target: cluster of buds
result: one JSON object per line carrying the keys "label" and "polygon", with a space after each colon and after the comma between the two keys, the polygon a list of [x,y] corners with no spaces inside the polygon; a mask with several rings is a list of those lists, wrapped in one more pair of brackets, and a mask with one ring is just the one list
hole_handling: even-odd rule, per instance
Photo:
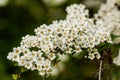
{"label": "cluster of buds", "polygon": [[87,58],[91,59],[92,60],[95,58],[100,59],[100,54],[96,48],[94,48],[102,42],[105,42],[112,43],[109,31],[106,31],[103,27],[103,23],[99,22],[94,23],[94,19],[93,18],[89,18],[88,10],[86,10],[84,5],[80,4],[79,5],[75,4],[74,4],[66,8],[67,14],[66,19],[64,20],[57,21],[53,21],[52,24],[48,25],[44,24],[34,30],[35,31],[35,35],[27,35],[24,37],[23,37],[19,47],[13,48],[13,52],[10,52],[7,57],[10,60],[17,62],[19,66],[23,66],[28,69],[34,70],[38,70],[39,74],[42,75],[47,75],[51,74],[52,70],[56,63],[58,63],[60,58],[59,59],[59,55],[68,54],[73,54],[80,53],[85,49],[87,49],[88,53]]}

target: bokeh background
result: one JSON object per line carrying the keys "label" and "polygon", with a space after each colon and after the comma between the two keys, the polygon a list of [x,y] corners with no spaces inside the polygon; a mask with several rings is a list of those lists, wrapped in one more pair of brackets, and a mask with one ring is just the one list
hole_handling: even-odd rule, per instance
{"label": "bokeh background", "polygon": [[[13,80],[12,78],[12,74],[14,74],[18,73],[20,69],[19,67],[14,65],[11,61],[7,60],[7,56],[8,52],[12,51],[12,48],[18,46],[20,42],[22,37],[28,34],[34,35],[34,29],[42,24],[49,24],[54,20],[56,20],[65,19],[66,13],[65,11],[66,7],[72,4],[77,3],[81,3],[85,4],[90,11],[90,16],[92,17],[95,12],[97,12],[97,11],[99,7],[102,2],[105,2],[105,0],[0,0],[0,80]],[[64,62],[65,68],[56,76],[51,76],[46,79],[47,80],[97,80],[98,73],[97,71],[99,67],[98,61],[91,61],[79,58],[77,58],[69,56],[69,61]],[[21,74],[21,78],[18,80],[42,80],[42,77],[35,71],[27,71]],[[113,80],[120,80],[120,67],[118,67],[114,65],[113,64],[110,72]],[[103,80],[109,80],[107,76],[104,75],[108,74],[106,69],[105,71],[104,69],[102,76],[103,76]]]}

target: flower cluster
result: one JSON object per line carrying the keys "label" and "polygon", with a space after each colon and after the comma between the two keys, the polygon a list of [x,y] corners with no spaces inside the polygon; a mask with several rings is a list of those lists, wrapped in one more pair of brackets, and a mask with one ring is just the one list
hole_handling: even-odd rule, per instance
{"label": "flower cluster", "polygon": [[[106,30],[108,31],[113,35],[118,37],[114,39],[113,42],[113,43],[118,44],[120,44],[120,11],[117,6],[118,5],[120,4],[120,0],[107,0],[107,2],[101,5],[101,6],[97,14],[95,14],[95,18],[97,22],[98,22],[98,21],[103,23],[103,25],[102,25],[105,29]],[[119,50],[118,56],[114,58],[114,61],[113,61],[116,65],[120,65],[119,62],[120,62],[119,58],[120,58],[119,56],[120,52]]]}
{"label": "flower cluster", "polygon": [[59,60],[59,55],[66,54],[80,53],[83,49],[87,49],[88,53],[87,57],[92,60],[95,58],[100,59],[100,54],[96,48],[95,47],[101,43],[107,41],[105,42],[111,43],[111,40],[110,33],[103,28],[103,23],[100,22],[94,23],[94,19],[90,18],[89,17],[88,10],[86,10],[84,5],[80,4],[79,5],[75,4],[74,4],[66,8],[67,14],[66,19],[64,20],[57,21],[53,21],[52,24],[48,25],[44,24],[34,30],[35,31],[35,35],[27,35],[24,37],[23,37],[19,47],[13,48],[13,52],[10,52],[7,57],[10,60],[18,62],[19,67],[20,66],[23,66],[28,69],[34,70],[38,70],[40,75],[50,74],[52,71],[52,69]]}
{"label": "flower cluster", "polygon": [[116,3],[118,6],[119,2],[118,4],[119,0],[107,0],[107,2],[101,5],[101,6],[97,14],[95,14],[95,17],[97,21],[102,21],[104,29],[105,27],[106,29],[106,30],[111,32],[111,34],[119,36],[118,35],[120,36],[120,12],[117,6],[116,7]]}

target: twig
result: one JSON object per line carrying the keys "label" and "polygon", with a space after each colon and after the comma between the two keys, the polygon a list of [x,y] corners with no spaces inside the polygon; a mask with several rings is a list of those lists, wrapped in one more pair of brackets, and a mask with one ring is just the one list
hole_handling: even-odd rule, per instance
{"label": "twig", "polygon": [[44,75],[43,78],[43,80],[46,80],[46,75]]}
{"label": "twig", "polygon": [[104,60],[100,59],[99,71],[99,73],[98,80],[101,80],[101,78],[102,66],[103,61]]}

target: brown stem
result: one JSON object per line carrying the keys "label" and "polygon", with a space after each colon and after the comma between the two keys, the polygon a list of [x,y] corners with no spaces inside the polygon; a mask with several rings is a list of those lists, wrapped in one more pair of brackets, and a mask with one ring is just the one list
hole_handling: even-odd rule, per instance
{"label": "brown stem", "polygon": [[99,71],[99,73],[98,80],[101,80],[101,78],[102,66],[103,61],[104,60],[100,59]]}

